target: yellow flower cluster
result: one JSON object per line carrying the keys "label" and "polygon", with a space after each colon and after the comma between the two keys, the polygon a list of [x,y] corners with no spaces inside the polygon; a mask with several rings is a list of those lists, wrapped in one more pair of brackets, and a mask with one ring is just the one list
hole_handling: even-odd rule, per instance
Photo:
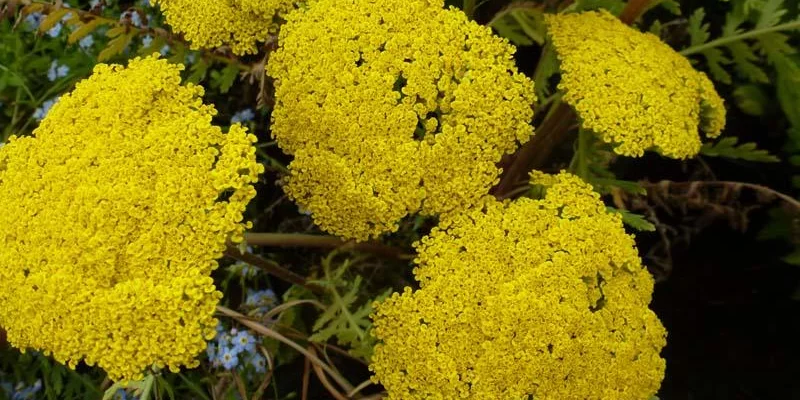
{"label": "yellow flower cluster", "polygon": [[461,10],[443,8],[443,0],[316,0],[306,9],[292,12],[281,30],[278,49],[271,57],[267,70],[275,79],[276,99],[272,131],[282,149],[294,157],[285,191],[314,217],[316,223],[326,230],[344,237],[361,240],[397,229],[397,221],[410,213],[436,214],[462,209],[476,203],[497,181],[500,171],[495,164],[532,135],[533,82],[517,71],[512,58],[514,47],[492,34],[490,29],[470,21]]}
{"label": "yellow flower cluster", "polygon": [[654,313],[648,309],[654,280],[640,264],[633,238],[624,232],[619,214],[608,214],[598,195],[576,177],[565,173],[547,178],[537,173],[534,177],[540,183],[550,184],[542,200],[523,198],[509,204],[487,199],[481,208],[448,217],[417,245],[419,252],[415,274],[422,288],[413,292],[409,287],[375,306],[373,333],[379,338],[370,368],[388,391],[390,399],[523,399],[531,395],[538,399],[647,399],[658,390],[666,365],[659,355],[667,334]]}
{"label": "yellow flower cluster", "polygon": [[244,228],[243,215],[247,202],[255,196],[253,185],[264,168],[255,159],[254,136],[237,124],[226,134],[210,123],[216,109],[202,103],[203,88],[192,84],[181,86],[180,67],[154,57],[132,60],[127,68],[117,65],[97,64],[91,77],[78,83],[74,91],[61,97],[31,137],[16,137],[0,150],[0,292],[0,325],[7,331],[9,343],[21,349],[33,348],[52,355],[56,360],[74,367],[82,359],[105,369],[111,379],[138,379],[149,366],[176,368],[197,366],[196,356],[206,348],[206,339],[213,338],[217,321],[212,317],[221,293],[216,290],[210,274],[229,240],[241,241]]}
{"label": "yellow flower cluster", "polygon": [[725,108],[722,100],[705,74],[694,69],[688,60],[650,33],[643,33],[627,26],[606,11],[575,14],[545,15],[548,32],[561,64],[561,82],[558,87],[564,92],[563,100],[574,107],[582,122],[582,126],[598,134],[605,142],[614,144],[617,154],[629,156],[642,156],[645,150],[655,149],[665,156],[676,158],[686,158],[696,155],[702,147],[697,125],[710,137],[718,137],[725,124]]}
{"label": "yellow flower cluster", "polygon": [[257,52],[256,43],[264,41],[278,30],[279,20],[294,7],[295,0],[154,0],[160,7],[166,18],[167,22],[175,32],[181,33],[190,41],[193,48],[212,48],[229,44],[233,53],[240,55]]}

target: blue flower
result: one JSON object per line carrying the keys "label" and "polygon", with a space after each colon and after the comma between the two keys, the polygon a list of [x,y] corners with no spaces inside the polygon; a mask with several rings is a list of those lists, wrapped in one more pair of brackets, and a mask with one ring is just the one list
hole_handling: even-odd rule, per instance
{"label": "blue flower", "polygon": [[41,12],[36,12],[30,14],[26,16],[25,21],[26,27],[32,30],[37,30],[41,22],[45,18]]}
{"label": "blue flower", "polygon": [[48,79],[52,82],[59,78],[67,76],[70,70],[68,66],[64,65],[59,65],[58,61],[54,60],[51,64],[47,74]]}
{"label": "blue flower", "polygon": [[254,353],[256,349],[256,341],[253,335],[246,331],[241,331],[234,337],[232,342],[234,346],[234,349],[240,352]]}
{"label": "blue flower", "polygon": [[42,106],[36,109],[32,117],[38,121],[41,121],[46,115],[49,111],[52,106],[58,101],[59,97],[54,98],[43,102]]}
{"label": "blue flower", "polygon": [[231,123],[241,123],[251,121],[256,117],[252,109],[248,108],[238,112],[233,115],[231,119]]}
{"label": "blue flower", "polygon": [[215,344],[210,342],[207,346],[206,353],[209,360],[213,360],[216,358],[217,352],[217,348]]}
{"label": "blue flower", "polygon": [[252,309],[255,309],[257,314],[265,314],[277,304],[278,300],[276,294],[270,289],[259,291],[248,291],[247,297],[245,301],[245,306]]}
{"label": "blue flower", "polygon": [[131,24],[136,27],[140,27],[142,26],[142,22],[141,17],[138,12],[134,11],[131,14],[130,21],[131,19]]}
{"label": "blue flower", "polygon": [[47,34],[52,38],[58,37],[62,29],[62,25],[61,22],[57,22],[50,30],[48,30]]}
{"label": "blue flower", "polygon": [[219,358],[223,367],[227,370],[231,370],[235,368],[238,364],[239,360],[238,359],[238,354],[231,348],[225,348],[221,353]]}
{"label": "blue flower", "polygon": [[126,400],[128,399],[128,395],[126,391],[123,389],[118,389],[117,391],[112,398],[112,399],[117,400]]}
{"label": "blue flower", "polygon": [[160,50],[160,54],[163,56],[167,54],[170,50],[170,46],[165,44]]}
{"label": "blue flower", "polygon": [[257,373],[262,374],[266,372],[267,366],[266,358],[262,355],[258,353],[254,353],[249,360],[249,364],[252,365]]}
{"label": "blue flower", "polygon": [[246,278],[251,278],[257,275],[258,268],[252,266],[246,263],[242,262],[236,262],[228,267],[228,270],[232,273],[240,276]]}
{"label": "blue flower", "polygon": [[37,380],[33,385],[27,387],[21,382],[18,383],[11,398],[13,400],[26,400],[35,398],[36,393],[42,390],[42,384],[41,380]]}
{"label": "blue flower", "polygon": [[92,35],[88,35],[84,37],[79,41],[79,46],[84,49],[87,49],[91,47],[94,43],[94,39]]}
{"label": "blue flower", "polygon": [[142,38],[142,45],[147,48],[148,46],[149,48],[151,44],[153,40],[153,38],[149,35],[147,35]]}
{"label": "blue flower", "polygon": [[[64,22],[71,18],[72,13],[68,12],[61,18],[60,22],[56,23],[47,33],[51,38],[55,38],[59,36],[62,30],[63,25],[62,22]],[[69,4],[63,2],[62,6],[66,8],[70,8]]]}

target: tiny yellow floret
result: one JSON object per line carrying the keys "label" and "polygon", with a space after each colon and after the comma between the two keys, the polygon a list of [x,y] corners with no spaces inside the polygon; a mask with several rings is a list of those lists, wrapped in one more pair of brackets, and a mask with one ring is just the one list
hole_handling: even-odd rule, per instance
{"label": "tiny yellow floret", "polygon": [[632,235],[625,234],[619,214],[609,214],[596,192],[577,177],[563,173],[551,178],[535,172],[536,183],[550,185],[541,201],[525,198],[503,203],[487,198],[482,206],[464,213],[448,215],[436,229],[418,243],[415,275],[421,288],[413,292],[410,287],[375,305],[373,333],[379,341],[371,362],[374,379],[386,388],[390,399],[469,399],[492,400],[525,399],[586,399],[635,400],[648,399],[658,391],[666,366],[659,354],[665,343],[666,332],[655,314],[649,308],[654,280],[640,262]]}
{"label": "tiny yellow floret", "polygon": [[190,42],[193,49],[212,48],[228,45],[233,53],[239,55],[257,53],[257,43],[265,41],[277,32],[283,16],[294,8],[295,0],[154,0],[164,13],[167,22],[175,32],[183,34]]}
{"label": "tiny yellow floret", "polygon": [[72,367],[82,360],[105,369],[112,380],[139,379],[150,366],[174,369],[198,366],[197,357],[215,333],[215,307],[221,296],[210,276],[228,241],[241,241],[244,228],[243,211],[256,192],[253,185],[264,168],[255,159],[254,137],[238,124],[225,133],[210,123],[216,109],[202,103],[203,88],[191,84],[181,85],[180,66],[152,57],[131,60],[128,66],[98,64],[90,77],[78,83],[72,92],[61,97],[30,137],[13,137],[0,150],[0,280],[0,323],[13,347],[39,350]]}
{"label": "tiny yellow floret", "polygon": [[495,163],[531,137],[534,94],[532,81],[517,71],[513,59],[514,47],[456,9],[443,9],[443,0],[317,0],[290,14],[281,30],[278,50],[269,58],[268,74],[276,80],[272,132],[283,150],[294,156],[285,190],[302,208],[309,210],[319,227],[343,237],[362,240],[396,230],[398,220],[411,213],[435,214],[459,210],[474,204],[497,182],[500,171]]}
{"label": "tiny yellow floret", "polygon": [[725,125],[725,108],[722,100],[705,74],[694,69],[688,60],[652,34],[640,32],[624,24],[607,11],[546,15],[548,34],[560,60],[561,80],[558,88],[564,92],[563,100],[574,108],[582,121],[582,126],[598,134],[604,141],[613,145],[615,152],[622,155],[638,157],[648,150],[656,150],[665,156],[680,159],[697,155],[702,145],[698,128],[711,138],[718,136]]}

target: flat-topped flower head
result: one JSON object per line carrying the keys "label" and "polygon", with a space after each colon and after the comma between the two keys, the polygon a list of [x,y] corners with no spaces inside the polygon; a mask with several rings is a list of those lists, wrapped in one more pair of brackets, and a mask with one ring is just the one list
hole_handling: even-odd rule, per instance
{"label": "flat-topped flower head", "polygon": [[257,53],[257,42],[264,42],[278,31],[280,19],[294,7],[295,0],[154,0],[164,13],[167,22],[175,32],[183,34],[190,42],[193,49],[213,48],[225,45],[230,46],[232,52],[237,55]]}
{"label": "flat-topped flower head", "polygon": [[271,56],[267,71],[276,81],[272,131],[282,149],[295,157],[285,191],[303,208],[311,212],[317,225],[332,233],[361,240],[396,230],[398,220],[410,213],[438,214],[471,206],[495,184],[500,171],[495,164],[532,135],[533,83],[516,69],[512,56],[515,49],[507,41],[493,35],[490,29],[469,21],[463,11],[443,8],[442,0],[317,0],[290,14],[281,30],[278,50]]}
{"label": "flat-topped flower head", "polygon": [[598,134],[605,142],[613,144],[617,154],[639,157],[647,150],[655,150],[668,157],[683,158],[695,156],[701,148],[700,128],[710,138],[718,136],[724,127],[726,111],[722,100],[705,74],[694,69],[688,60],[652,34],[640,32],[624,24],[608,12],[600,11],[575,14],[545,15],[548,34],[560,60],[561,80],[558,88],[564,92],[563,100],[575,109],[582,122],[582,126]]}
{"label": "flat-topped flower head", "polygon": [[390,399],[520,399],[532,396],[537,399],[648,399],[659,389],[666,363],[658,355],[665,343],[665,330],[649,307],[654,281],[641,264],[632,237],[625,233],[619,214],[609,214],[592,187],[567,173],[548,178],[536,172],[535,181],[549,186],[542,200],[523,199],[502,203],[487,198],[482,206],[464,213],[450,215],[416,246],[419,252],[415,274],[421,288],[413,292],[410,287],[375,306],[373,333],[381,343],[376,346],[371,365],[375,380],[386,388]]}
{"label": "flat-topped flower head", "polygon": [[226,134],[210,123],[216,109],[202,103],[203,88],[195,85],[181,85],[180,67],[154,57],[131,60],[128,66],[98,64],[91,77],[79,82],[71,93],[60,97],[31,137],[13,137],[0,151],[0,271],[0,325],[7,331],[9,343],[18,348],[40,350],[73,367],[81,360],[105,369],[111,379],[138,379],[149,366],[176,368],[197,366],[196,356],[206,349],[206,340],[214,337],[216,322],[212,315],[222,294],[216,290],[210,274],[229,241],[241,242],[244,228],[243,211],[255,194],[253,185],[264,168],[255,161],[254,136],[235,123]]}

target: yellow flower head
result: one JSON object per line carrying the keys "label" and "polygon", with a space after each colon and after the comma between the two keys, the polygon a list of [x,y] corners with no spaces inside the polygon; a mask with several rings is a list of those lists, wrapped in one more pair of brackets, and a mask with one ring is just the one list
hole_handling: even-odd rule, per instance
{"label": "yellow flower head", "polygon": [[665,363],[658,355],[665,343],[665,330],[649,307],[654,280],[641,265],[631,236],[625,233],[619,215],[609,214],[593,189],[574,176],[562,173],[551,180],[543,200],[522,199],[504,203],[486,199],[483,206],[459,215],[452,214],[417,245],[419,253],[415,274],[422,288],[413,292],[409,287],[375,306],[373,334],[381,341],[375,348],[371,367],[376,379],[388,390],[390,399],[520,399],[532,395],[537,399],[647,399],[656,392],[664,375]]}
{"label": "yellow flower head", "polygon": [[564,92],[563,100],[575,108],[584,128],[594,131],[606,142],[614,144],[617,154],[640,157],[646,150],[655,149],[665,156],[676,158],[686,158],[696,155],[701,148],[698,126],[710,137],[718,137],[725,124],[725,110],[723,101],[715,91],[713,85],[704,73],[694,70],[689,61],[650,33],[643,33],[627,26],[606,11],[575,14],[546,15],[548,33],[561,64],[561,82],[558,87]]}
{"label": "yellow flower head", "polygon": [[447,212],[473,205],[496,183],[500,172],[495,163],[531,136],[533,83],[517,71],[512,58],[514,47],[492,34],[490,29],[470,21],[461,10],[443,8],[442,0],[316,0],[306,9],[291,13],[281,31],[278,50],[271,56],[267,72],[275,79],[276,99],[272,131],[282,149],[295,157],[290,167],[292,173],[284,190],[309,212],[323,229],[342,236],[361,240],[397,229],[397,220],[417,210],[427,214]]}
{"label": "yellow flower head", "polygon": [[257,52],[256,43],[265,41],[278,30],[279,19],[293,8],[295,0],[155,0],[164,14],[167,22],[175,32],[182,34],[190,41],[193,49],[218,47],[224,45],[229,45],[233,53],[240,55]]}
{"label": "yellow flower head", "polygon": [[74,366],[82,359],[105,369],[111,379],[137,379],[148,366],[168,367],[197,366],[196,356],[206,348],[205,340],[214,337],[216,322],[212,315],[222,294],[216,290],[210,274],[229,240],[240,241],[247,224],[242,223],[245,206],[255,194],[253,185],[264,168],[255,161],[254,136],[237,124],[226,134],[210,123],[216,109],[202,103],[203,88],[191,84],[181,86],[180,67],[154,57],[132,60],[128,66],[98,64],[92,75],[54,105],[32,137],[12,138],[0,151],[0,273],[0,326],[7,330],[9,343],[21,349],[32,348],[53,355],[56,360]]}

